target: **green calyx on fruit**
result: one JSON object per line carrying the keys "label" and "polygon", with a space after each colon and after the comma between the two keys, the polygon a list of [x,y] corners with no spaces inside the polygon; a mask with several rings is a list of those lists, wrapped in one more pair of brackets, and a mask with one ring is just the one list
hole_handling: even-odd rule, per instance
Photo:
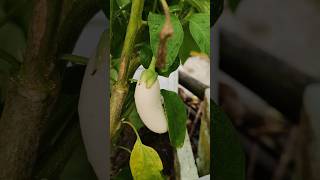
{"label": "green calyx on fruit", "polygon": [[147,88],[151,88],[153,84],[154,84],[157,79],[158,75],[156,71],[155,72],[155,67],[156,59],[153,57],[148,69],[144,70],[141,75],[140,80],[140,82],[145,82]]}
{"label": "green calyx on fruit", "polygon": [[155,82],[157,79],[158,74],[154,71],[147,69],[143,71],[141,75],[140,82],[145,82],[146,86],[148,89],[152,87],[152,86]]}

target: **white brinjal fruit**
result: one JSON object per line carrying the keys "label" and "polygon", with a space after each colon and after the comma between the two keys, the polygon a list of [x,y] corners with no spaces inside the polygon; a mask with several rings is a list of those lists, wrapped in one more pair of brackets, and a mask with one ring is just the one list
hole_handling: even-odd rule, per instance
{"label": "white brinjal fruit", "polygon": [[160,87],[158,79],[158,75],[155,71],[155,58],[153,58],[151,63],[148,69],[144,70],[141,75],[140,79],[136,85],[135,94],[134,94],[137,111],[141,119],[147,128],[154,132],[159,134],[164,133],[168,131],[166,116],[162,104],[160,91]]}

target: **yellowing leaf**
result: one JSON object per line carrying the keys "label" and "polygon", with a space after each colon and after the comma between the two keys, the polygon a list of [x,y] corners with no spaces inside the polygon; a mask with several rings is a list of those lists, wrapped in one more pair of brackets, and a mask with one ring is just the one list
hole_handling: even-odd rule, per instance
{"label": "yellowing leaf", "polygon": [[163,166],[160,158],[157,152],[152,148],[142,144],[141,140],[138,138],[133,148],[130,159],[130,167],[132,175],[134,179],[135,180],[163,180],[163,178],[161,172],[163,170]]}

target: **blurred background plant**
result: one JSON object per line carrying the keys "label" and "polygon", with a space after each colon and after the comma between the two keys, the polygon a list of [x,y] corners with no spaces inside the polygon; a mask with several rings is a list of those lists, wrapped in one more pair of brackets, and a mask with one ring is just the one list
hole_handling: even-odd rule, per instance
{"label": "blurred background plant", "polygon": [[[1,117],[0,124],[0,179],[95,179],[95,175],[87,160],[85,151],[82,141],[77,112],[79,93],[85,66],[77,63],[69,63],[64,59],[66,53],[74,60],[73,52],[86,57],[90,57],[98,42],[100,34],[106,29],[106,17],[109,5],[109,1],[89,0],[64,1],[56,0],[19,0],[15,1],[1,0],[0,5],[0,113]],[[99,11],[102,11],[94,18]],[[88,24],[92,18],[94,19]]]}
{"label": "blurred background plant", "polygon": [[295,0],[291,1],[263,0],[256,1],[248,0],[225,0],[224,5],[224,11],[220,18],[217,26],[218,34],[219,60],[220,65],[219,80],[219,104],[231,119],[237,130],[246,153],[246,179],[271,180],[297,179],[306,180],[312,180],[319,179],[316,172],[319,167],[319,114],[316,110],[320,105],[319,96],[316,92],[319,85],[320,72],[319,33],[319,5],[316,0],[304,1]]}

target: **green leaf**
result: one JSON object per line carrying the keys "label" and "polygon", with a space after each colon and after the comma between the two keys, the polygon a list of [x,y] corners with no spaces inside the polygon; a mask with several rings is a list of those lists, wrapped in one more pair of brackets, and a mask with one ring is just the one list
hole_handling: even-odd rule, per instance
{"label": "green leaf", "polygon": [[190,31],[192,36],[202,52],[207,53],[205,54],[210,55],[210,15],[206,13],[199,13],[191,16],[189,20],[190,24],[189,25]]}
{"label": "green leaf", "polygon": [[164,100],[164,104],[165,112],[167,117],[168,125],[168,130],[170,141],[173,146],[177,148],[182,147],[184,142],[185,137],[186,129],[187,114],[185,106],[182,100],[178,95],[177,93],[170,91],[162,89],[161,92],[162,97],[163,96]]}
{"label": "green leaf", "polygon": [[245,159],[243,150],[241,144],[234,128],[231,122],[227,116],[215,103],[216,102],[211,101],[210,109],[211,113],[211,137],[212,141],[211,146],[212,153],[211,160],[211,170],[213,169],[214,173],[213,174],[213,179],[218,180],[245,180]]}
{"label": "green leaf", "polygon": [[[174,62],[178,54],[181,45],[183,41],[183,38],[184,34],[182,26],[179,20],[176,16],[172,15],[171,16],[171,21],[174,31],[174,33],[172,37],[168,40],[167,45],[167,52],[166,65],[164,69],[168,69]],[[159,34],[162,29],[163,25],[165,21],[165,17],[166,16],[152,13],[149,13],[148,17],[148,21],[150,36],[150,43],[153,54],[156,58],[160,39]]]}
{"label": "green leaf", "polygon": [[[140,62],[145,69],[148,69],[152,59],[153,55],[152,51],[149,45],[145,43],[143,43],[140,47],[139,56],[140,54]],[[156,70],[158,74],[158,75],[166,77],[170,77],[168,76],[179,67],[180,63],[180,59],[177,57],[171,66],[167,67],[166,67],[163,69],[159,69],[157,68]]]}
{"label": "green leaf", "polygon": [[126,32],[128,24],[128,19],[122,15],[122,12],[115,3],[116,3],[115,0],[112,0],[111,8],[111,12],[110,14],[112,19],[111,20],[109,24],[110,24],[110,39],[112,43],[110,43],[110,53],[112,56],[112,58],[120,58],[123,46],[124,40],[125,40]]}
{"label": "green leaf", "polygon": [[129,115],[128,120],[129,118],[129,122],[131,122],[137,130],[138,130],[143,127],[144,127],[144,125],[138,113],[136,108],[135,103],[131,103],[133,104],[133,108],[130,114]]}
{"label": "green leaf", "polygon": [[136,82],[134,82],[129,84],[129,90],[124,103],[123,105],[122,112],[121,111],[122,118],[128,118],[133,108],[133,105],[131,104],[135,104],[134,101],[134,94],[136,86]]}
{"label": "green leaf", "polygon": [[169,77],[171,73],[177,69],[179,67],[180,63],[180,59],[177,57],[173,64],[166,70],[164,68],[162,71],[157,69],[157,71],[160,76]]}
{"label": "green leaf", "polygon": [[111,67],[115,69],[118,73],[120,65],[120,58],[114,58],[116,59],[111,59]]}
{"label": "green leaf", "polygon": [[[186,2],[190,4],[194,7],[196,8],[199,13],[206,13],[210,14],[210,0],[185,0]],[[212,0],[215,1],[217,0]]]}
{"label": "green leaf", "polygon": [[140,62],[146,70],[149,66],[151,62],[153,55],[151,48],[148,44],[144,43],[143,43],[140,48],[139,54],[140,58]]}
{"label": "green leaf", "polygon": [[179,3],[178,5],[173,5],[169,7],[169,12],[172,13],[178,12],[182,11],[182,7]]}
{"label": "green leaf", "polygon": [[117,81],[118,75],[118,71],[117,73],[116,69],[110,69],[110,79],[113,81]]}
{"label": "green leaf", "polygon": [[153,148],[146,146],[141,142],[140,138],[137,138],[130,157],[130,167],[132,175],[135,180],[163,180],[162,174],[161,171],[163,170],[163,166],[160,158],[158,154]]}
{"label": "green leaf", "polygon": [[200,49],[195,41],[192,36],[189,29],[189,26],[186,26],[184,29],[185,34],[184,38],[183,43],[179,51],[179,57],[181,61],[181,62],[183,65],[190,56],[191,51],[195,51],[200,52]]}

